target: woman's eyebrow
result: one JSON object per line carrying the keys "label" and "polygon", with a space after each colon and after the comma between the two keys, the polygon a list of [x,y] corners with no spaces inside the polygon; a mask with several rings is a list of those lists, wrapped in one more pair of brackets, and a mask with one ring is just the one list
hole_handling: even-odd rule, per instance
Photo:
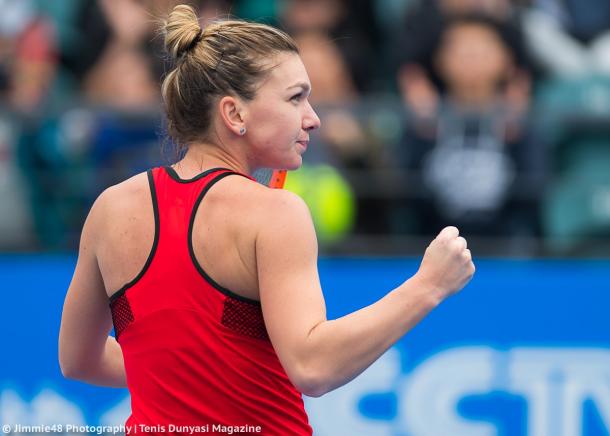
{"label": "woman's eyebrow", "polygon": [[307,93],[311,92],[311,88],[309,84],[305,82],[300,82],[298,83],[293,85],[287,88],[288,89],[299,87],[303,88],[303,90]]}

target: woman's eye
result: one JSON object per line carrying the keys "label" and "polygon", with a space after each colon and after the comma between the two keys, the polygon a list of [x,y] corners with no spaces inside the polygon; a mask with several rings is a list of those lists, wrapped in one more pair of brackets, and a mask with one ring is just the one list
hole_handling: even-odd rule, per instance
{"label": "woman's eye", "polygon": [[298,100],[296,101],[300,100],[303,94],[304,93],[300,93],[295,95],[290,99],[293,100]]}

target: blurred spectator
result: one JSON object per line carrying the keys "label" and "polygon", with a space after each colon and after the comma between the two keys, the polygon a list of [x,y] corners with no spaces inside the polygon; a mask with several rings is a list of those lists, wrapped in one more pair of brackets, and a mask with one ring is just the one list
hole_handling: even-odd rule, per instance
{"label": "blurred spectator", "polygon": [[0,0],[0,7],[3,12],[0,16],[0,91],[3,96],[14,109],[26,113],[38,109],[44,104],[51,83],[55,73],[56,60],[53,29],[48,20],[38,14],[32,3],[26,0]]}
{"label": "blurred spectator", "polygon": [[[421,184],[431,195],[416,205],[420,218],[420,230],[431,235],[444,225],[458,224],[466,233],[484,235],[519,235],[532,236],[539,233],[537,201],[542,189],[541,178],[544,170],[544,147],[534,140],[524,117],[527,108],[520,99],[510,98],[515,79],[515,56],[503,35],[500,22],[483,15],[456,16],[448,22],[440,37],[440,43],[433,55],[434,71],[443,82],[445,91],[431,114],[424,118],[413,116],[404,144],[405,162],[408,169],[422,172]],[[525,191],[526,195],[518,191],[527,180],[530,184]],[[519,86],[527,87],[527,79],[521,78],[525,83]]]}
{"label": "blurred spectator", "polygon": [[420,2],[408,9],[404,24],[404,29],[398,43],[393,45],[396,51],[393,56],[398,61],[398,84],[403,99],[410,110],[421,116],[427,116],[434,113],[439,99],[439,92],[443,92],[444,83],[436,72],[433,55],[438,45],[447,20],[453,16],[471,13],[489,17],[502,24],[501,31],[511,50],[514,63],[514,77],[507,77],[506,80],[515,80],[514,86],[510,86],[512,98],[520,100],[525,107],[529,101],[529,73],[529,62],[525,49],[518,9],[514,7],[510,0],[431,0]]}
{"label": "blurred spectator", "polygon": [[566,78],[597,74],[610,75],[610,2],[606,0],[535,0],[532,7],[526,15],[524,22],[528,45],[535,58],[549,75]]}
{"label": "blurred spectator", "polygon": [[27,201],[27,180],[20,171],[17,162],[17,145],[21,131],[18,123],[14,116],[0,109],[0,205],[0,247],[7,249],[18,249],[29,248],[33,246],[31,211]]}
{"label": "blurred spectator", "polygon": [[[159,80],[162,69],[162,56],[155,46],[155,16],[137,0],[99,0],[95,1],[76,1],[56,12],[57,23],[67,24],[68,30],[60,25],[60,56],[63,76],[56,90],[65,90],[53,111],[48,111],[43,118],[29,124],[21,139],[20,152],[23,165],[29,170],[28,179],[38,237],[43,246],[62,249],[75,246],[79,235],[69,232],[82,226],[85,212],[103,188],[144,168],[150,161],[147,157],[152,144],[158,156],[158,136]],[[143,120],[131,113],[149,113]],[[74,91],[77,98],[70,98],[70,91]],[[151,8],[153,2],[145,4]]]}
{"label": "blurred spectator", "polygon": [[154,36],[155,24],[144,5],[134,0],[98,0],[99,6],[110,29],[110,37],[103,52],[84,78],[84,94],[89,101],[96,104],[115,107],[119,109],[140,109],[159,104],[159,78],[155,71],[154,58],[150,50]]}
{"label": "blurred spectator", "polygon": [[377,57],[379,41],[379,33],[374,18],[372,0],[357,0],[348,2],[347,0],[286,0],[280,11],[280,24],[293,36],[311,32],[324,35],[335,44],[352,77],[353,82],[359,92],[368,92],[375,90],[378,73],[377,67],[378,61]]}
{"label": "blurred spectator", "polygon": [[30,214],[27,199],[29,173],[22,174],[18,165],[20,135],[24,134],[22,119],[37,114],[45,107],[51,83],[55,75],[56,63],[54,30],[49,21],[38,13],[33,3],[27,0],[0,0],[1,13],[0,20],[0,203],[5,206],[0,208],[0,245],[11,249],[31,247],[33,243]]}

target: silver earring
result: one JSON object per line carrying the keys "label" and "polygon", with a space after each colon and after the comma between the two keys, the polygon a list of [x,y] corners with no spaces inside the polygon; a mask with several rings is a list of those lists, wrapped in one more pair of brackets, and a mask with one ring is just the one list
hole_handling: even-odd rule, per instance
{"label": "silver earring", "polygon": [[242,137],[246,132],[246,128],[244,127],[243,127],[241,129],[240,127],[239,133]]}

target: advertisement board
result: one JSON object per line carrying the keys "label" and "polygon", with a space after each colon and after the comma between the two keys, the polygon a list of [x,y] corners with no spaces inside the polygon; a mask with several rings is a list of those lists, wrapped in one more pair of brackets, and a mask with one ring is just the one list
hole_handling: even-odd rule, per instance
{"label": "advertisement board", "polygon": [[[610,435],[610,262],[565,260],[479,260],[474,280],[460,294],[450,297],[353,382],[319,398],[305,398],[315,435],[448,436],[604,436]],[[75,262],[74,256],[22,256],[0,256],[0,274],[3,300],[2,325],[4,333],[0,377],[0,421],[4,434],[34,426],[57,426],[48,432],[112,432],[125,421],[130,409],[127,390],[91,386],[62,378],[57,359],[57,342],[62,305]],[[321,259],[319,266],[329,318],[337,318],[376,301],[418,270],[417,259],[375,259]]]}

